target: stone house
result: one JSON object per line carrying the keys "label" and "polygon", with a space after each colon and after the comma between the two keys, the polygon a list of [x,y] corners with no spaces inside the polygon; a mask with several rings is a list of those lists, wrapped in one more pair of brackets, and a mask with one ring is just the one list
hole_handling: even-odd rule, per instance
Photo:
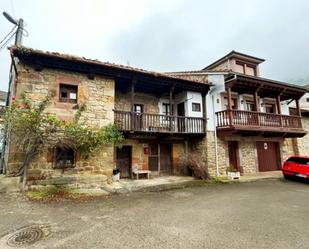
{"label": "stone house", "polygon": [[[18,99],[23,92],[34,101],[41,101],[50,92],[56,92],[47,111],[54,114],[61,119],[69,121],[73,118],[78,106],[82,103],[86,103],[86,110],[82,115],[82,119],[91,127],[101,127],[113,122],[123,134],[125,138],[123,145],[120,149],[111,145],[106,147],[93,158],[86,160],[81,159],[71,150],[64,151],[59,148],[50,148],[30,165],[28,184],[48,184],[66,182],[80,185],[85,184],[95,186],[107,182],[111,182],[113,169],[118,168],[122,178],[131,177],[134,170],[150,170],[153,176],[166,175],[178,175],[186,173],[181,167],[181,158],[197,138],[202,140],[205,135],[206,120],[205,97],[211,84],[176,77],[165,74],[124,66],[55,53],[51,53],[20,47],[11,48],[11,55],[18,60],[17,67],[17,78],[12,87],[12,93]],[[10,174],[17,170],[21,163],[21,156],[11,147],[8,153],[6,165],[6,172]],[[62,161],[69,161],[73,167],[63,169],[59,167]]]}
{"label": "stone house", "polygon": [[[79,104],[86,103],[88,107],[81,117],[91,127],[101,127],[113,122],[124,135],[125,139],[122,148],[116,148],[112,145],[106,147],[92,159],[82,160],[71,151],[63,151],[57,148],[50,148],[31,165],[29,172],[29,184],[73,183],[79,185],[96,186],[112,181],[112,173],[115,168],[119,169],[121,178],[131,178],[134,171],[151,171],[153,176],[190,174],[189,170],[182,164],[182,159],[190,152],[198,152],[208,167],[211,176],[224,175],[231,165],[243,174],[247,174],[270,170],[278,170],[282,161],[290,155],[299,153],[308,142],[300,143],[298,139],[305,136],[306,132],[302,124],[299,100],[307,91],[305,88],[259,77],[259,64],[265,60],[233,51],[202,70],[186,72],[160,73],[63,54],[45,52],[33,49],[12,47],[10,51],[16,60],[17,78],[10,91],[18,98],[23,91],[34,101],[41,101],[51,90],[56,93],[47,111],[56,115],[63,120],[72,120]],[[6,168],[7,173],[15,172],[20,164],[18,153],[12,149],[7,153]],[[57,167],[63,158],[59,155],[65,155],[65,160],[70,160],[72,167],[64,169]],[[292,99],[295,103],[296,113],[289,113],[289,106]]]}
{"label": "stone house", "polygon": [[[303,87],[260,77],[259,64],[265,60],[263,59],[233,51],[201,70],[170,73],[171,75],[196,80],[200,79],[204,82],[214,85],[209,92],[206,98],[207,114],[207,126],[205,142],[207,149],[207,159],[208,167],[212,175],[224,175],[228,167],[232,167],[244,174],[256,173],[262,171],[277,170],[281,168],[281,162],[293,154],[307,154],[309,145],[308,136],[305,136],[308,131],[308,119],[301,116],[301,98],[309,90]],[[294,104],[294,109],[288,108]]]}

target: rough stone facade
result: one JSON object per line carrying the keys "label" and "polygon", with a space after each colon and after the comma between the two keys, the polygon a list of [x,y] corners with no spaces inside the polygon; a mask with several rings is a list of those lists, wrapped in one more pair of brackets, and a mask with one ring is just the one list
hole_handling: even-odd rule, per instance
{"label": "rough stone facade", "polygon": [[[149,148],[150,143],[151,144],[156,144],[156,142],[151,140],[147,141],[146,140],[140,141],[137,139],[125,139],[124,143],[123,141],[123,146],[131,146],[132,148],[132,169],[147,170],[149,169],[149,155],[145,153],[145,148]],[[172,146],[171,158],[172,164],[172,174],[175,175],[180,175],[182,174],[180,166],[181,164],[181,159],[184,153],[184,143],[182,142],[171,142]]]}
{"label": "rough stone facade", "polygon": [[297,139],[297,141],[299,148],[299,154],[304,155],[309,155],[309,122],[309,117],[303,117],[302,120],[304,130],[307,131],[307,134],[302,138]]}
{"label": "rough stone facade", "polygon": [[[23,92],[34,102],[41,102],[50,91],[56,93],[46,111],[54,114],[61,119],[68,121],[72,120],[79,104],[85,103],[87,107],[85,112],[82,113],[81,120],[91,127],[101,127],[114,122],[114,110],[115,83],[113,79],[100,76],[94,76],[93,80],[83,74],[66,72],[61,70],[45,69],[38,71],[31,67],[20,64],[18,78],[15,87],[15,93],[17,100]],[[78,178],[81,182],[91,184],[91,176],[95,175],[99,176],[93,181],[94,185],[98,185],[104,181],[111,181],[113,166],[114,149],[113,145],[107,146],[94,157],[87,160],[77,160],[75,168],[61,169],[53,169],[53,164],[48,158],[48,151],[40,155],[30,166],[28,179],[31,184],[40,183],[40,181],[44,181],[62,176],[66,176],[72,182],[76,183]],[[59,84],[74,85],[78,87],[78,104],[69,103],[59,102]],[[8,173],[14,172],[20,164],[21,155],[19,155],[15,152],[13,146],[10,149],[8,164]],[[85,180],[81,180],[84,176]],[[98,177],[101,179],[99,182]]]}
{"label": "rough stone facade", "polygon": [[[280,151],[281,162],[280,163],[287,159],[290,155],[298,154],[298,149],[301,151],[300,154],[306,154],[306,147],[309,142],[304,139],[308,139],[306,137],[302,138],[301,144],[296,144],[299,139],[293,138],[267,138],[259,136],[253,137],[231,136],[232,137],[217,138],[218,160],[219,175],[226,175],[226,171],[229,166],[228,141],[237,141],[239,146],[238,153],[238,161],[244,175],[249,174],[254,174],[259,172],[258,165],[258,158],[256,144],[257,141],[270,141],[279,143]],[[201,141],[199,145],[201,153],[203,160],[207,163],[210,176],[216,176],[217,170],[216,164],[215,149],[214,132],[208,131],[206,138]]]}
{"label": "rough stone facade", "polygon": [[[134,104],[141,104],[144,106],[144,110],[142,110],[146,113],[150,113],[157,114],[159,113],[159,98],[153,95],[149,94],[142,93],[136,92],[134,95]],[[124,94],[117,91],[116,90],[115,99],[115,108],[116,110],[125,111],[131,111],[131,104],[130,100],[131,96],[130,93],[128,93]]]}

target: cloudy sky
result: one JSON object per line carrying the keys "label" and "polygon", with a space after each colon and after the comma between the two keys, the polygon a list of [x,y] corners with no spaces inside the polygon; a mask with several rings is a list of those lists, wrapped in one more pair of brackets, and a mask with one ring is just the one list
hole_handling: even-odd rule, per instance
{"label": "cloudy sky", "polygon": [[[309,0],[232,0],[147,0],[115,0],[111,1],[99,0],[52,0],[48,1],[32,0],[1,0],[0,5],[1,12],[5,10],[17,18],[21,17],[25,20],[28,37],[24,37],[23,45],[44,50],[62,52],[99,60],[125,64],[150,70],[169,71],[200,69],[232,50],[249,54],[266,59],[261,68],[261,75],[269,78],[302,84],[309,84]],[[0,54],[0,89],[7,90],[9,64],[10,60],[7,49],[1,49]],[[12,29],[12,25],[1,15],[0,20],[0,40]]]}

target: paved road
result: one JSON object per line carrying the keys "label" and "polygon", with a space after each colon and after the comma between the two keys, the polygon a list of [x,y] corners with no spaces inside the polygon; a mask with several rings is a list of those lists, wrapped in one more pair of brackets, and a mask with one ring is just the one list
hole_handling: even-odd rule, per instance
{"label": "paved road", "polygon": [[274,248],[309,248],[309,185],[297,182],[288,182],[276,180],[270,181],[197,187],[157,193],[138,193],[113,197],[106,200],[98,200],[86,203],[69,203],[43,204],[33,203],[14,195],[0,195],[0,235],[29,224],[46,224],[50,225],[51,232],[50,236],[34,244],[31,248],[138,248]]}

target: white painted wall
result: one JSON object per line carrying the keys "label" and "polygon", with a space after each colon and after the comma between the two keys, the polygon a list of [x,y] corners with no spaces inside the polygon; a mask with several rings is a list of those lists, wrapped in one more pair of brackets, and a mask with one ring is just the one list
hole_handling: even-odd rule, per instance
{"label": "white painted wall", "polygon": [[209,82],[216,86],[211,87],[210,91],[209,92],[206,96],[206,104],[207,110],[206,108],[207,114],[207,130],[212,131],[214,131],[215,127],[214,120],[215,122],[215,115],[214,113],[222,110],[221,98],[220,93],[225,91],[225,87],[224,76],[223,74],[209,74],[208,77]]}
{"label": "white painted wall", "polygon": [[[202,96],[200,92],[184,91],[174,96],[174,115],[177,115],[177,104],[184,102],[185,110],[185,116],[192,117],[203,117],[203,111],[202,100]],[[163,114],[163,103],[169,103],[169,98],[160,98],[159,102],[159,106],[160,114]],[[201,111],[197,112],[196,111],[192,111],[192,103],[199,103],[201,106]]]}

